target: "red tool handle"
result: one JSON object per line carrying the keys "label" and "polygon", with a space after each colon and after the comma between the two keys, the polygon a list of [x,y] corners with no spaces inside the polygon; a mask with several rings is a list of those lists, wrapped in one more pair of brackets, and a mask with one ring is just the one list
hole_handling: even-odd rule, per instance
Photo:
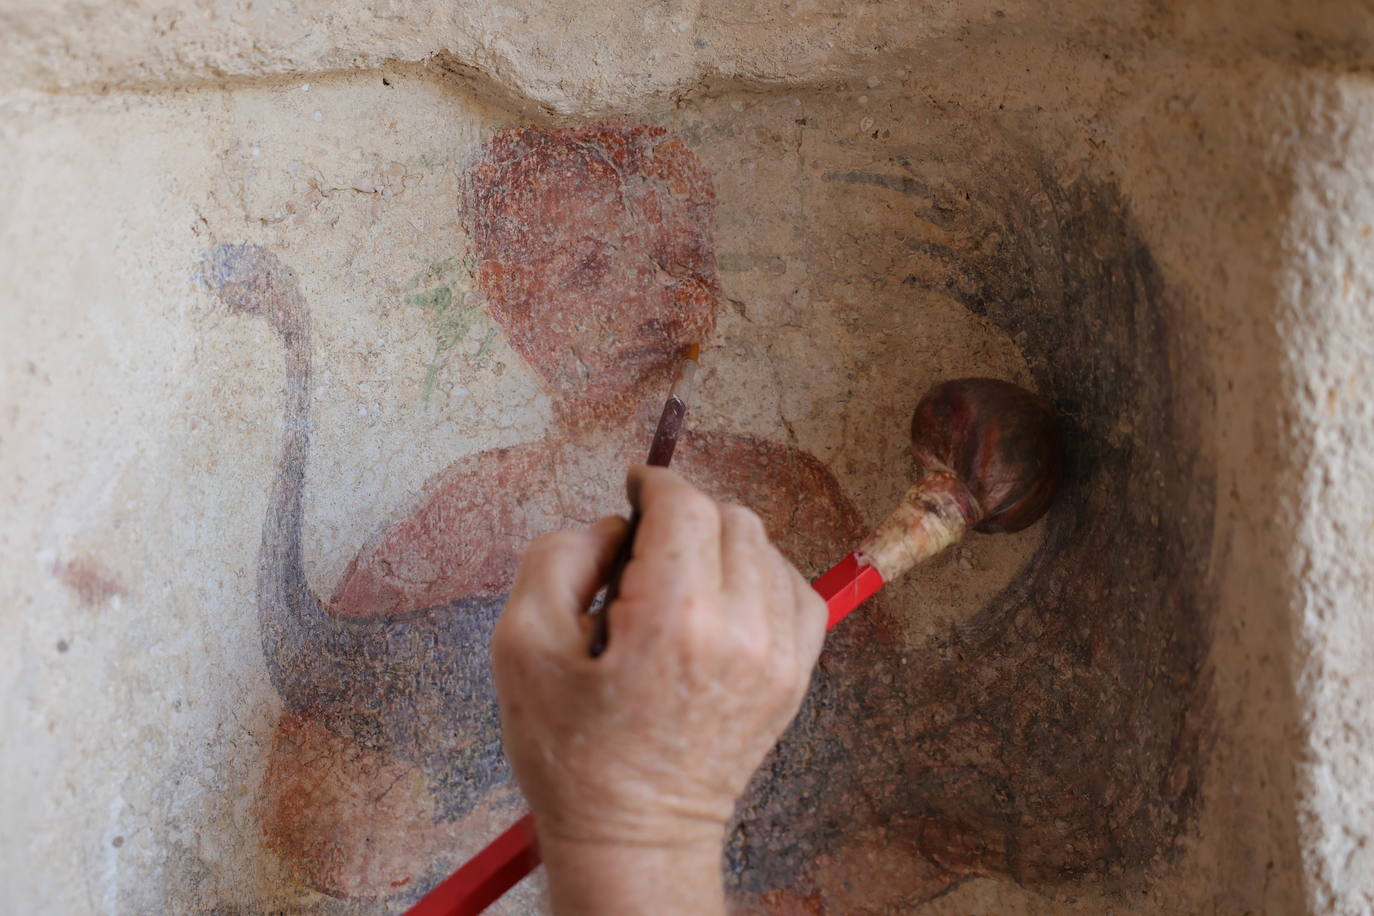
{"label": "red tool handle", "polygon": [[856,555],[851,553],[812,583],[813,589],[826,601],[829,612],[827,630],[833,629],[841,620],[884,585],[884,579],[876,567],[860,563]]}
{"label": "red tool handle", "polygon": [[[540,863],[532,814],[527,814],[432,890],[407,912],[406,916],[476,916],[532,871]],[[876,567],[863,564],[851,553],[811,584],[826,602],[829,612],[827,631],[885,584]]]}
{"label": "red tool handle", "polygon": [[476,916],[537,867],[540,861],[536,844],[533,815],[526,814],[487,846],[431,891],[407,912],[406,916]]}

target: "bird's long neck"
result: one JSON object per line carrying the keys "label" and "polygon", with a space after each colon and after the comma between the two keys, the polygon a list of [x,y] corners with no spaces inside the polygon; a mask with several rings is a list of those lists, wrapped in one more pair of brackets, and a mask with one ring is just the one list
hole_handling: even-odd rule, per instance
{"label": "bird's long neck", "polygon": [[296,302],[279,329],[284,343],[286,376],[282,447],[264,521],[258,571],[259,615],[265,651],[275,680],[290,676],[297,654],[306,648],[307,631],[323,622],[324,611],[305,578],[302,547],[304,486],[310,438],[311,348],[309,314],[303,302]]}
{"label": "bird's long neck", "polygon": [[303,575],[302,543],[304,480],[309,449],[311,372],[309,318],[302,309],[300,320],[284,334],[285,352],[285,395],[282,449],[271,494],[271,502],[264,530],[262,559],[265,567],[271,567],[279,581],[284,577]]}

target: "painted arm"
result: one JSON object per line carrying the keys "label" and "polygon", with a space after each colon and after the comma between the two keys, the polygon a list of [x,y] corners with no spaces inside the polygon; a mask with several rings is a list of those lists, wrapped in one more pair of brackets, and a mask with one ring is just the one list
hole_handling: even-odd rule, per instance
{"label": "painted arm", "polygon": [[538,444],[488,450],[459,460],[428,480],[409,513],[361,548],[337,584],[328,606],[332,614],[350,618],[390,617],[444,605],[459,598],[502,595],[510,585],[521,549],[535,536],[563,522],[552,514],[553,507],[539,504],[539,496],[518,496],[525,490],[548,494],[552,486],[530,487],[530,481],[552,481],[551,452]]}
{"label": "painted arm", "polygon": [[764,520],[768,535],[790,561],[809,576],[822,573],[866,533],[864,521],[830,470],[811,454],[796,447],[751,436],[706,430],[688,429],[675,456],[675,469],[714,498],[750,507]]}

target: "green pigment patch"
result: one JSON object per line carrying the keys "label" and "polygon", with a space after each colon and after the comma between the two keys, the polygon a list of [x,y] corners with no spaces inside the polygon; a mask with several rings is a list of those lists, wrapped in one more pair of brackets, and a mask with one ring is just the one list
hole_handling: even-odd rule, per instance
{"label": "green pigment patch", "polygon": [[468,338],[474,327],[482,328],[481,342],[474,356],[473,365],[481,367],[497,334],[497,328],[486,315],[480,294],[476,290],[476,258],[470,254],[438,261],[410,279],[402,288],[405,303],[425,310],[429,315],[429,329],[434,339],[434,352],[427,369],[422,398],[427,403],[441,371],[447,364],[454,351]]}

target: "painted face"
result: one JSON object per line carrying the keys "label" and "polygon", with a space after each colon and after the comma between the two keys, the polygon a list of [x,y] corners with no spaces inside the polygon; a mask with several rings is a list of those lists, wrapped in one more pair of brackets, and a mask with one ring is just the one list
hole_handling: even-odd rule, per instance
{"label": "painted face", "polygon": [[501,324],[513,346],[563,401],[611,408],[625,402],[647,384],[671,371],[689,343],[703,338],[712,328],[719,295],[710,228],[715,194],[693,152],[660,127],[601,125],[574,129],[505,128],[492,137],[469,172],[465,196],[473,237],[480,262],[480,286],[495,320]]}

